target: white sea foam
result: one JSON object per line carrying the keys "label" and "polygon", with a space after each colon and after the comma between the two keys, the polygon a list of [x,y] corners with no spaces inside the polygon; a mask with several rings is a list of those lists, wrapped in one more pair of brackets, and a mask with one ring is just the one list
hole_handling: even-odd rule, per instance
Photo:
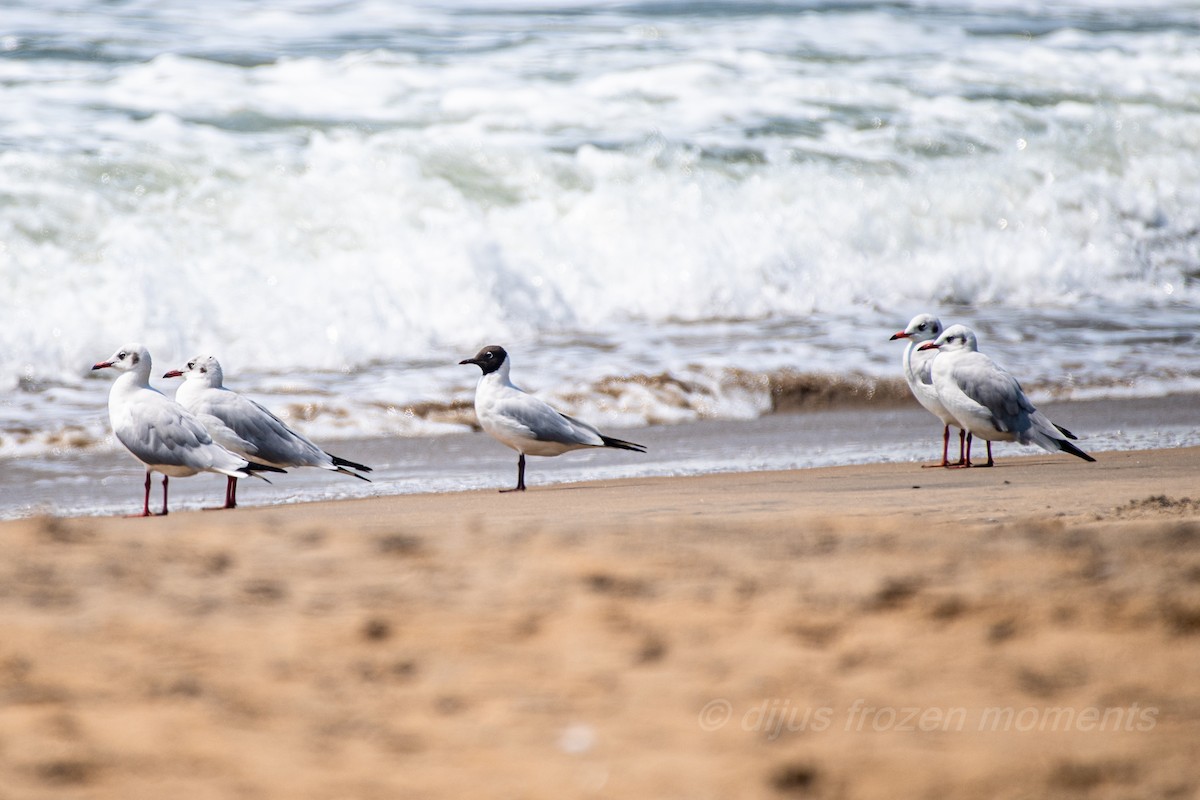
{"label": "white sea foam", "polygon": [[[454,420],[406,411],[468,400],[473,376],[454,362],[486,343],[505,343],[533,385],[580,412],[623,425],[765,413],[770,376],[783,372],[895,376],[898,353],[885,339],[919,310],[975,325],[988,349],[1046,395],[1156,393],[1194,386],[1200,238],[1200,29],[1189,2],[849,4],[723,4],[441,3],[415,9],[368,1],[240,8],[220,0],[195,7],[30,1],[14,4],[0,62],[6,100],[0,107],[0,348],[0,454],[27,455],[104,439],[103,380],[89,380],[88,367],[124,341],[145,340],[162,372],[203,351],[220,356],[237,386],[306,413],[311,430],[329,435],[425,434]],[[667,374],[676,384],[631,380]],[[729,382],[733,369],[762,378]]]}

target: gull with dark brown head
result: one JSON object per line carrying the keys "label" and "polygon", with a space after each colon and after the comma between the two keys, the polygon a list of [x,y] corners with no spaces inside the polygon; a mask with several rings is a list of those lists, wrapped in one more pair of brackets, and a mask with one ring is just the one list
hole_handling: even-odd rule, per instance
{"label": "gull with dark brown head", "polygon": [[480,426],[497,440],[518,452],[518,479],[516,487],[505,491],[522,491],[526,489],[524,479],[526,455],[555,456],[576,449],[602,447],[645,452],[644,446],[603,435],[592,425],[560,413],[546,403],[515,386],[510,379],[510,359],[503,347],[493,345],[483,348],[475,357],[462,360],[459,364],[475,364],[483,371],[476,387],[475,410]]}

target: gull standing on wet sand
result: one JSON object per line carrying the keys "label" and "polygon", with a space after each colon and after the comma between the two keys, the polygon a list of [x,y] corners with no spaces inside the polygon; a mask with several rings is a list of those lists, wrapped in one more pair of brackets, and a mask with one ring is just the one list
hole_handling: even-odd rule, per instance
{"label": "gull standing on wet sand", "polygon": [[144,507],[141,516],[152,516],[149,506],[152,472],[163,473],[163,497],[162,516],[168,513],[168,477],[187,477],[203,471],[223,474],[231,478],[255,476],[265,480],[257,471],[285,472],[279,468],[250,461],[229,451],[213,441],[201,423],[183,407],[149,385],[151,358],[147,349],[139,344],[130,344],[116,352],[109,360],[97,363],[91,369],[113,368],[123,373],[113,382],[108,401],[110,421],[115,436],[146,468]]}
{"label": "gull standing on wet sand", "polygon": [[1071,432],[1051,422],[1031,404],[1016,378],[978,350],[976,334],[964,325],[952,325],[934,341],[920,345],[920,350],[938,350],[932,365],[933,384],[942,403],[967,433],[964,467],[971,467],[970,454],[972,436],[979,436],[987,441],[988,460],[986,466],[993,466],[991,441],[1016,441],[1022,444],[1035,444],[1050,452],[1063,451],[1090,462],[1096,460],[1068,440],[1076,438]]}
{"label": "gull standing on wet sand", "polygon": [[[355,471],[370,472],[372,468],[327,453],[303,436],[290,429],[277,416],[261,405],[223,386],[223,371],[217,359],[211,356],[197,356],[188,362],[184,370],[172,370],[164,374],[164,378],[185,377],[184,382],[177,391],[175,400],[198,418],[215,441],[237,455],[276,467],[317,467],[353,476],[365,481],[369,479]],[[227,483],[225,508],[236,508],[237,477],[230,476]]]}
{"label": "gull standing on wet sand", "polygon": [[[957,421],[942,403],[932,382],[931,365],[938,352],[920,350],[919,345],[936,339],[942,333],[942,326],[938,318],[928,314],[920,314],[912,319],[906,328],[890,337],[891,340],[908,339],[907,345],[902,355],[902,366],[906,380],[914,396],[923,407],[944,423],[942,467],[952,466],[948,461],[948,450],[951,426],[959,427]],[[964,438],[966,432],[959,428],[960,454],[957,465],[965,464]]]}
{"label": "gull standing on wet sand", "polygon": [[516,387],[509,378],[510,364],[507,352],[500,346],[483,347],[475,357],[462,360],[459,364],[476,364],[482,371],[475,394],[475,408],[480,427],[497,440],[518,452],[518,481],[515,488],[500,491],[525,491],[525,455],[554,456],[571,450],[595,447],[606,447],[645,453],[645,446],[605,436],[591,425],[560,413],[541,400]]}

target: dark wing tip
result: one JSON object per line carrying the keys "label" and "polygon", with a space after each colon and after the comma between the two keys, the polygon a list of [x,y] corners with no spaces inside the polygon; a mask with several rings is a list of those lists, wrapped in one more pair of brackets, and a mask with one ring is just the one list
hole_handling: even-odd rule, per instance
{"label": "dark wing tip", "polygon": [[348,475],[357,478],[366,482],[372,482],[369,478],[350,469],[340,466],[335,470],[339,473]]}
{"label": "dark wing tip", "polygon": [[283,474],[287,474],[285,469],[257,462],[250,461],[243,469],[247,472],[254,473],[252,472],[264,471]]}
{"label": "dark wing tip", "polygon": [[1075,445],[1068,441],[1064,440],[1059,441],[1060,446],[1063,451],[1089,462],[1095,462],[1096,459],[1085,452]]}
{"label": "dark wing tip", "polygon": [[607,447],[632,451],[642,453],[646,452],[645,446],[630,442],[601,435],[603,445]]}
{"label": "dark wing tip", "polygon": [[1064,427],[1055,423],[1051,423],[1058,431],[1069,439],[1076,440],[1078,437],[1070,431]]}
{"label": "dark wing tip", "polygon": [[335,466],[339,467],[343,467],[364,472],[371,472],[373,471],[372,467],[347,460],[330,454],[330,456]]}

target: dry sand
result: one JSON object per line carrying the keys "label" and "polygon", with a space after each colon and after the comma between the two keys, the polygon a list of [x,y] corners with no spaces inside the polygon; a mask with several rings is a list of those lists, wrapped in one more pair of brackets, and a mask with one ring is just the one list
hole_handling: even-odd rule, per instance
{"label": "dry sand", "polygon": [[889,465],[555,486],[514,494],[426,495],[136,519],[33,519],[0,524],[0,800],[28,798],[356,798],[1195,797],[1200,780],[1200,449],[1102,454],[1097,465],[1060,457],[1005,458],[997,468],[953,471]]}

